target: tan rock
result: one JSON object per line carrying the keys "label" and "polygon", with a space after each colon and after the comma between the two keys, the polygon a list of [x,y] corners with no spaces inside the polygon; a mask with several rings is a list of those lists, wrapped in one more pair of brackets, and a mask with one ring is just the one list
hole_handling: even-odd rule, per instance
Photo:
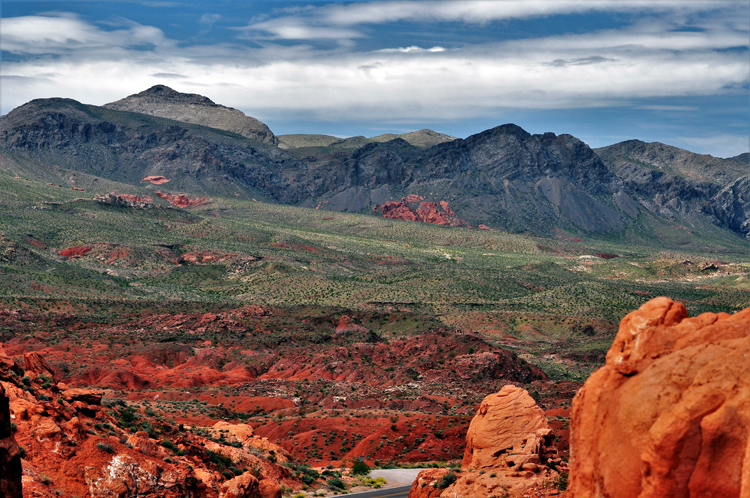
{"label": "tan rock", "polygon": [[259,482],[259,496],[262,498],[282,498],[282,493],[281,489],[279,485],[276,481],[269,479],[261,479]]}
{"label": "tan rock", "polygon": [[518,467],[530,462],[539,463],[539,454],[545,437],[549,437],[551,433],[546,416],[526,390],[510,385],[502,387],[500,392],[487,396],[483,401],[467,432],[467,443],[461,468],[470,469],[499,468]]}
{"label": "tan rock", "polygon": [[253,475],[247,472],[239,476],[225,482],[220,489],[219,498],[260,498],[259,483],[257,479]]}
{"label": "tan rock", "polygon": [[607,357],[606,365],[592,375],[574,399],[571,426],[571,481],[568,494],[576,497],[647,498],[750,497],[750,378],[747,373],[750,366],[750,308],[734,315],[706,313],[689,319],[685,307],[666,298],[656,298],[625,317]]}

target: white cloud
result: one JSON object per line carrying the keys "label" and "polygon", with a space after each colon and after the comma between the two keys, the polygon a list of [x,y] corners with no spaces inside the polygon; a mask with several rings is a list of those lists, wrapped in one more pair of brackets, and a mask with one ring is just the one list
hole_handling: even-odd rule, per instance
{"label": "white cloud", "polygon": [[125,29],[106,31],[82,20],[74,14],[59,14],[54,16],[30,16],[6,18],[0,19],[0,49],[13,53],[24,54],[63,54],[83,51],[115,49],[119,50],[138,47],[164,47],[173,45],[160,29],[150,26],[146,26],[130,21],[124,21],[127,25]]}
{"label": "white cloud", "polygon": [[416,46],[408,46],[410,47],[405,47],[382,49],[374,52],[387,53],[437,53],[446,51],[445,47],[435,46],[427,49]]}
{"label": "white cloud", "polygon": [[[680,23],[652,20],[622,29],[468,46],[458,50],[409,46],[360,53],[341,46],[327,52],[305,44],[275,44],[265,40],[258,49],[235,45],[181,46],[155,28],[134,24],[108,31],[73,16],[60,15],[2,19],[2,49],[35,56],[2,62],[2,113],[35,97],[62,96],[101,105],[165,81],[180,91],[203,94],[218,102],[267,120],[300,113],[318,120],[347,121],[355,118],[360,121],[448,120],[490,116],[505,108],[550,109],[627,105],[629,100],[650,97],[712,95],[748,83],[747,52],[722,49],[746,45],[747,35],[707,17],[703,31],[673,31]],[[287,38],[355,36],[341,23],[341,27],[298,25],[299,32],[268,27],[268,33]],[[310,33],[307,29],[332,30]]]}

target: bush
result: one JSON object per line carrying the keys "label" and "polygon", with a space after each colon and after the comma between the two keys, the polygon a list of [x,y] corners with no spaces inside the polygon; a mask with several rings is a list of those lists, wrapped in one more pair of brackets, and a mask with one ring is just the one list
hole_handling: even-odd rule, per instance
{"label": "bush", "polygon": [[564,492],[567,488],[568,484],[569,473],[565,472],[563,472],[555,479],[553,483],[556,488]]}
{"label": "bush", "polygon": [[178,448],[169,440],[162,440],[160,444],[161,446],[170,450],[173,452],[177,452]]}
{"label": "bush", "polygon": [[345,489],[345,484],[341,479],[337,478],[332,478],[327,481],[328,486],[332,488]]}
{"label": "bush", "polygon": [[456,481],[457,477],[455,473],[451,470],[446,474],[443,477],[438,483],[436,487],[439,489],[444,489],[448,487]]}
{"label": "bush", "polygon": [[370,471],[370,467],[366,463],[359,461],[355,461],[352,467],[351,471],[353,475],[369,475]]}
{"label": "bush", "polygon": [[113,454],[115,453],[115,449],[111,446],[107,444],[103,443],[96,443],[96,448],[107,453]]}

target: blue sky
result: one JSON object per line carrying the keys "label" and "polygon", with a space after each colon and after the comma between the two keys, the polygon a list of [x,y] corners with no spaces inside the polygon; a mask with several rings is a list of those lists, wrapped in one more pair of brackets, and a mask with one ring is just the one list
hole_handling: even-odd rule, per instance
{"label": "blue sky", "polygon": [[114,2],[2,2],[0,26],[0,112],[5,113],[31,99],[58,96],[101,105],[161,83],[183,92],[198,93],[265,121],[276,134],[321,133],[341,136],[372,135],[429,128],[461,138],[510,121],[533,133],[569,133],[596,147],[634,138],[661,142],[725,158],[748,150],[750,137],[750,50],[750,2],[648,1],[570,1],[558,0],[293,2],[185,1],[154,1]]}

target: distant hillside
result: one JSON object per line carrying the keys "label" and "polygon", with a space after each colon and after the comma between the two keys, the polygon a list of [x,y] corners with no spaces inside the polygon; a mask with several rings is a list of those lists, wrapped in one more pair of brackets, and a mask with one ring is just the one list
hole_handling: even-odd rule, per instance
{"label": "distant hillside", "polygon": [[706,216],[719,226],[723,226],[750,237],[750,171],[748,164],[734,159],[724,159],[695,153],[657,142],[647,143],[636,140],[631,140],[595,150],[610,170],[617,176],[640,203],[653,212],[671,219],[679,219],[687,215],[692,218]]}
{"label": "distant hillside", "polygon": [[[0,156],[11,162],[6,171],[34,171],[33,176],[55,184],[60,182],[60,170],[75,172],[90,185],[128,184],[139,187],[139,194],[163,192],[238,199],[252,199],[328,210],[384,214],[383,205],[409,197],[412,207],[401,208],[391,203],[388,212],[395,217],[413,218],[438,222],[446,221],[551,237],[571,237],[592,232],[655,241],[675,232],[674,241],[706,231],[723,238],[720,228],[744,236],[750,232],[750,180],[745,163],[695,154],[666,145],[629,141],[594,151],[572,135],[530,134],[514,124],[502,125],[459,140],[427,130],[396,136],[338,138],[321,135],[296,135],[281,137],[291,144],[285,149],[218,128],[158,117],[144,113],[87,105],[68,99],[38,99],[14,109],[0,121]],[[164,88],[138,94],[148,102],[155,93],[200,109],[220,107],[200,96],[181,94]],[[146,176],[165,177],[160,186],[141,181]],[[446,140],[428,147],[429,140]]]}
{"label": "distant hillside", "polygon": [[373,142],[381,143],[390,141],[399,138],[416,147],[423,148],[427,148],[445,142],[451,141],[457,139],[455,137],[426,129],[396,135],[398,134],[384,134],[369,138],[362,136],[351,137],[343,139],[327,135],[300,134],[282,135],[278,137],[282,144],[292,148],[319,147],[357,148]]}
{"label": "distant hillside", "polygon": [[142,92],[105,105],[108,109],[141,113],[193,124],[197,124],[233,132],[249,138],[276,145],[278,141],[267,125],[252,117],[246,115],[239,110],[216,104],[206,97],[195,94],[187,94],[178,92],[164,85],[157,85]]}

